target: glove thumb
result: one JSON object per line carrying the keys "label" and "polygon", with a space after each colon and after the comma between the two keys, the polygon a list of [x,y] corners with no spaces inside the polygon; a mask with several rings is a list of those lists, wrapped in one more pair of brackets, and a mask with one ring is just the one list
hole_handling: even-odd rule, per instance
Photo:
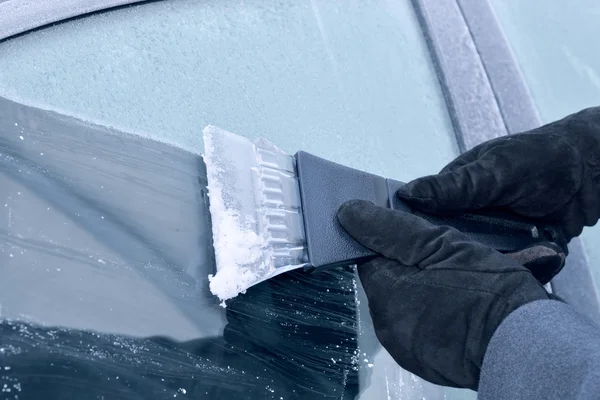
{"label": "glove thumb", "polygon": [[540,284],[544,285],[548,282],[561,271],[565,264],[566,256],[560,247],[550,242],[543,242],[528,247],[518,252],[506,254],[513,258],[525,267],[528,268]]}

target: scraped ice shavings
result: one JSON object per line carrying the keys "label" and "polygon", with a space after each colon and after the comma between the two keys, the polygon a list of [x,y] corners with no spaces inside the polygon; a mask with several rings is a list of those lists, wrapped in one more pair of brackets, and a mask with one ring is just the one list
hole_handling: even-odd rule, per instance
{"label": "scraped ice shavings", "polygon": [[247,222],[240,221],[240,217],[236,212],[226,209],[221,188],[216,184],[209,184],[210,211],[212,218],[213,239],[218,270],[215,275],[209,275],[210,287],[211,292],[223,301],[235,297],[257,281],[256,271],[251,268],[251,264],[261,263],[265,239],[261,237],[249,227]]}
{"label": "scraped ice shavings", "polygon": [[211,292],[222,300],[221,306],[225,306],[224,301],[234,297],[243,292],[254,284],[268,277],[269,265],[264,261],[268,258],[267,239],[260,236],[256,227],[257,221],[253,215],[241,215],[244,210],[243,205],[238,204],[236,197],[244,196],[240,183],[251,186],[252,182],[239,182],[247,177],[236,174],[226,157],[235,157],[235,148],[222,149],[222,144],[213,136],[224,132],[215,127],[208,126],[204,131],[205,152],[204,157],[207,169],[208,187],[213,238],[217,268],[217,273],[209,276],[210,288]]}

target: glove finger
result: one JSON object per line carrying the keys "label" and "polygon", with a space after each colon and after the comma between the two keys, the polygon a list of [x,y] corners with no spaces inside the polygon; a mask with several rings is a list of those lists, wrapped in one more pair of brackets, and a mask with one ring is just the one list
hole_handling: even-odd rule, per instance
{"label": "glove finger", "polygon": [[460,166],[453,170],[436,175],[431,175],[414,180],[401,187],[397,192],[398,197],[423,211],[433,213],[451,213],[477,210],[493,204],[498,198],[493,188],[498,188],[498,181],[497,170],[491,168],[489,163],[482,158],[468,164]]}
{"label": "glove finger", "polygon": [[[562,208],[579,189],[581,182],[581,157],[575,149],[559,137],[553,138],[544,135],[520,134],[489,142],[443,170],[440,174],[423,177],[408,183],[397,191],[397,196],[422,211],[439,214],[481,210],[480,209],[506,207],[518,214],[533,217],[543,217]],[[472,158],[471,162],[464,164]]]}
{"label": "glove finger", "polygon": [[[418,266],[423,269],[430,265],[444,261],[456,251],[454,244],[469,242],[472,247],[479,245],[468,241],[467,237],[452,227],[434,225],[415,215],[400,211],[379,207],[368,201],[354,200],[343,204],[337,214],[338,219],[343,228],[362,245],[390,259],[397,261],[406,266]],[[489,252],[481,251],[481,257]],[[490,247],[489,251],[495,252]]]}
{"label": "glove finger", "polygon": [[[424,211],[435,212],[455,212],[473,210],[478,203],[475,198],[479,189],[497,181],[497,178],[491,173],[493,162],[493,149],[502,145],[506,142],[506,138],[502,137],[482,143],[462,154],[448,164],[436,175],[428,176],[414,180],[401,188],[397,192],[398,197],[409,202]],[[478,208],[490,202],[480,199]],[[483,191],[488,195],[488,191]]]}
{"label": "glove finger", "polygon": [[[445,166],[438,174],[441,174],[454,171],[459,168],[469,164],[476,161],[480,157],[480,153],[484,150],[484,144],[481,144],[470,150],[462,154],[452,161]],[[486,143],[488,146],[489,148],[489,143]]]}
{"label": "glove finger", "polygon": [[515,253],[508,253],[507,255],[513,258],[526,268],[530,270],[534,277],[543,285],[547,283],[562,270],[565,264],[566,256],[560,247],[550,242],[545,242],[530,246],[527,248]]}
{"label": "glove finger", "polygon": [[592,210],[592,207],[586,207],[580,203],[577,199],[573,199],[560,210],[546,217],[550,221],[555,221],[561,226],[568,241],[575,237],[579,236],[583,231],[584,226],[591,226],[594,224],[588,224],[586,220],[587,210]]}
{"label": "glove finger", "polygon": [[463,153],[444,167],[440,172],[440,174],[454,171],[459,168],[476,161],[484,154],[497,147],[505,146],[507,141],[511,139],[511,136],[505,136],[496,138],[482,143]]}

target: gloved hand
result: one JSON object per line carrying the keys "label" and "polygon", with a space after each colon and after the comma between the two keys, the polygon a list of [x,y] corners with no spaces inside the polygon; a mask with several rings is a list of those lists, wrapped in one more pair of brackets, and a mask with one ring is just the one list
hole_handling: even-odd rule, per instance
{"label": "gloved hand", "polygon": [[400,189],[396,194],[412,206],[425,212],[444,214],[492,209],[505,211],[561,226],[568,241],[580,234],[585,226],[593,226],[600,216],[600,106],[584,110],[557,121],[525,133],[502,137],[481,144],[460,156],[448,165],[437,175],[416,179]]}
{"label": "gloved hand", "polygon": [[447,386],[477,389],[482,362],[488,344],[495,330],[508,315],[519,307],[532,301],[549,299],[549,295],[528,269],[512,258],[484,245],[471,241],[463,234],[451,227],[434,225],[412,214],[378,207],[369,202],[356,200],[343,204],[338,213],[338,220],[347,232],[363,245],[381,255],[358,267],[358,272],[368,299],[370,311],[378,339],[400,366],[430,382]]}

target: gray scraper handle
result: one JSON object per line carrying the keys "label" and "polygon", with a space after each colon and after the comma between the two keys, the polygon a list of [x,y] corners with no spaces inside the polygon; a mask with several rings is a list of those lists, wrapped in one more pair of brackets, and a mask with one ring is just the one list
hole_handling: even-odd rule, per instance
{"label": "gray scraper handle", "polygon": [[359,244],[343,230],[336,218],[337,211],[342,204],[350,200],[368,200],[380,206],[413,213],[437,225],[446,225],[456,228],[475,241],[488,245],[503,253],[519,251],[538,242],[553,242],[562,248],[568,255],[567,242],[559,227],[540,224],[512,216],[497,214],[466,214],[449,217],[434,216],[414,211],[394,194],[404,183],[388,179],[344,166],[301,151],[295,154],[299,183],[308,252],[309,268],[333,267],[358,263],[373,257],[375,253]]}

